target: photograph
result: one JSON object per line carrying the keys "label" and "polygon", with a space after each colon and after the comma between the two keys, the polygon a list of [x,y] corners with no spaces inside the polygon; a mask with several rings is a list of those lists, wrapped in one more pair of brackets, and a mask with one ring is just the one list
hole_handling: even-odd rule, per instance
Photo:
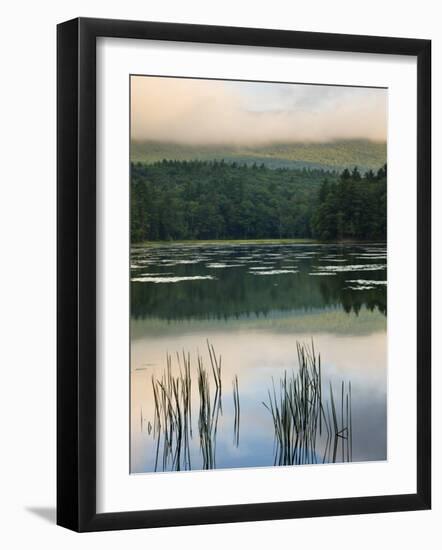
{"label": "photograph", "polygon": [[131,549],[258,550],[293,544],[303,549],[351,550],[433,550],[441,535],[442,402],[437,388],[442,388],[442,313],[442,219],[437,208],[442,199],[442,133],[442,37],[438,4],[431,0],[400,5],[373,0],[364,11],[354,1],[294,3],[287,0],[210,3],[199,0],[155,2],[58,1],[5,3],[2,33],[3,71],[1,131],[4,135],[2,214],[2,390],[1,517],[0,547],[9,550],[33,549],[41,540],[45,550]]}
{"label": "photograph", "polygon": [[130,474],[264,467],[319,467],[323,465],[387,460],[387,148],[388,88],[327,85],[322,83],[242,81],[131,74],[130,79],[130,282]]}

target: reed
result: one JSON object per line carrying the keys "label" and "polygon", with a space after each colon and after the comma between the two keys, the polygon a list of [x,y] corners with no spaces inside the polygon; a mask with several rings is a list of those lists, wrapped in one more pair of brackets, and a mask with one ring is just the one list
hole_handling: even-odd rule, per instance
{"label": "reed", "polygon": [[[313,340],[310,346],[297,343],[298,370],[288,374],[286,370],[276,386],[273,377],[271,387],[268,391],[268,401],[262,403],[271,414],[274,431],[274,439],[275,465],[287,465],[323,462],[336,462],[338,453],[338,442],[341,442],[341,461],[351,461],[351,384],[347,390],[343,380],[341,384],[340,400],[337,406],[331,383],[329,385],[329,400],[325,397],[322,385],[322,371],[320,355],[316,355]],[[324,428],[326,432],[325,445],[321,455],[316,451]]]}
{"label": "reed", "polygon": [[[190,353],[175,353],[176,365],[172,365],[172,358],[171,354],[166,354],[166,368],[158,379],[153,375],[151,379],[154,407],[153,421],[148,424],[151,433],[156,440],[155,471],[160,467],[164,470],[192,470],[190,448],[193,436],[192,415],[192,367]],[[211,469],[216,467],[216,437],[219,416],[222,412],[222,361],[221,356],[217,357],[214,347],[207,340],[207,345],[210,367],[206,367],[202,356],[198,352],[196,374],[199,406],[198,425],[198,430],[203,469]],[[143,418],[140,424],[143,428]]]}
{"label": "reed", "polygon": [[[171,469],[177,470],[186,469],[191,469],[189,443],[191,436],[191,390],[190,359],[183,354],[183,369],[178,355],[178,375],[172,375],[172,355],[166,354],[166,368],[159,379],[153,376],[151,380],[154,400],[154,414],[152,430],[153,437],[157,439],[155,463],[155,470],[158,470],[158,461],[161,454],[162,470]],[[162,442],[162,451],[160,451]]]}
{"label": "reed", "polygon": [[236,374],[232,382],[233,392],[234,414],[234,430],[233,442],[236,447],[240,446],[239,445],[240,429],[240,405],[239,390],[238,377]]}
{"label": "reed", "polygon": [[[285,371],[278,381],[272,380],[264,405],[269,412],[272,420],[274,440],[274,465],[287,465],[352,461],[352,384],[340,381],[338,392],[329,381],[324,387],[321,357],[316,351],[312,340],[309,345],[297,343],[297,367],[290,371]],[[213,346],[207,341],[207,355],[196,353],[196,361],[193,365],[190,354],[183,351],[174,355],[166,354],[166,365],[160,376],[152,375],[151,380],[154,409],[152,420],[147,422],[147,429],[142,408],[140,412],[140,426],[155,438],[155,470],[192,470],[191,451],[194,432],[193,414],[197,416],[197,430],[202,469],[216,469],[216,449],[219,420],[223,413],[222,404],[222,357],[217,355]],[[241,413],[238,375],[234,375],[232,382],[233,402],[233,445],[238,448],[240,441],[240,423]]]}

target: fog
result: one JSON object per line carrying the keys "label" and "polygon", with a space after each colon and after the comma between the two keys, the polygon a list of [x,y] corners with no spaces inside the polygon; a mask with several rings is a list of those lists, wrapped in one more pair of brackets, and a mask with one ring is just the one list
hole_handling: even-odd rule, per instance
{"label": "fog", "polygon": [[376,141],[386,141],[387,127],[387,90],[383,89],[309,85],[260,83],[136,76],[131,78],[131,135],[133,140],[151,140],[196,145],[200,144],[263,145],[267,143],[305,141],[328,141],[336,139],[368,139]]}

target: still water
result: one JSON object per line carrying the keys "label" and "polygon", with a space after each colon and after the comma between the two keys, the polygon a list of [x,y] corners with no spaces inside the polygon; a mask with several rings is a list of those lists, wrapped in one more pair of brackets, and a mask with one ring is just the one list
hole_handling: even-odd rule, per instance
{"label": "still water", "polygon": [[[135,473],[190,469],[250,467],[330,462],[385,460],[387,455],[386,436],[386,390],[387,376],[386,353],[386,246],[377,244],[344,245],[252,244],[136,246],[131,255],[131,471]],[[299,371],[303,351],[305,371]]]}

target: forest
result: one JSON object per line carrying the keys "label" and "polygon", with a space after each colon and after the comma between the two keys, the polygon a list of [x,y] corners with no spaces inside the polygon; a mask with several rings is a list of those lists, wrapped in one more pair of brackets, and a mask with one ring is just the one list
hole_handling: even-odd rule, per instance
{"label": "forest", "polygon": [[362,174],[357,167],[340,172],[321,169],[272,169],[262,164],[251,165],[218,161],[176,161],[164,160],[153,164],[131,163],[131,242],[188,240],[312,238],[325,241],[356,240],[385,241],[386,236],[387,165],[383,166],[376,171],[369,170]]}

